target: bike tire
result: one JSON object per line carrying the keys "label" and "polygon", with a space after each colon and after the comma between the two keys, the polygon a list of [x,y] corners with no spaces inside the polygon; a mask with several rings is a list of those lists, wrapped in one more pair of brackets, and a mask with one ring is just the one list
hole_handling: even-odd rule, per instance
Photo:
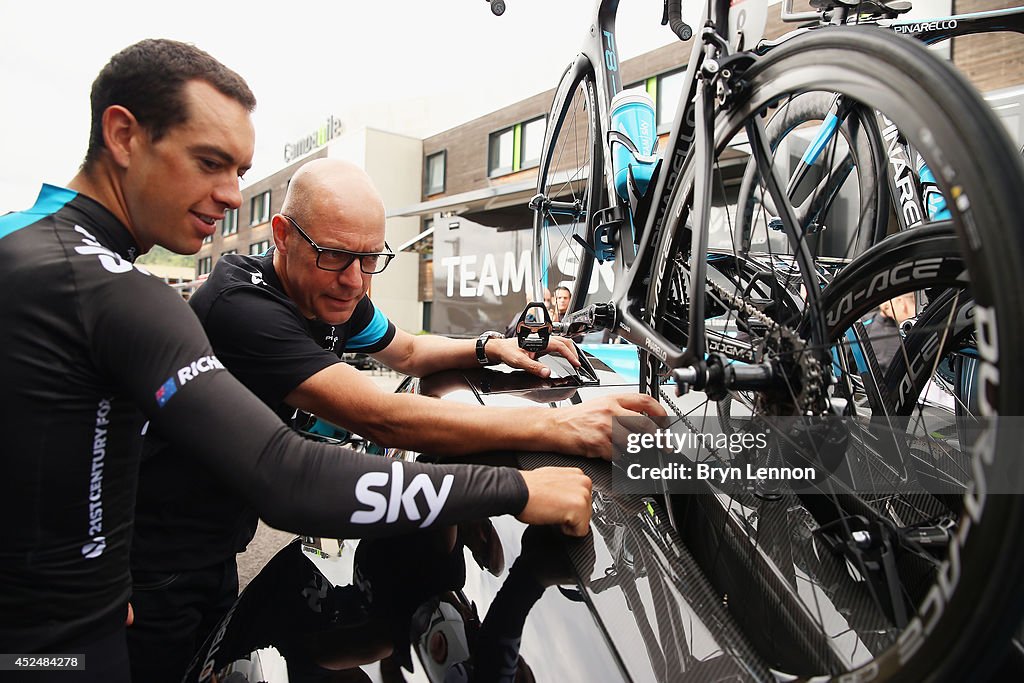
{"label": "bike tire", "polygon": [[[961,76],[913,42],[865,26],[821,29],[787,42],[746,69],[744,94],[715,119],[716,157],[727,157],[727,145],[752,117],[761,117],[768,107],[806,91],[839,92],[865,105],[885,111],[898,124],[932,168],[938,170],[940,188],[951,201],[958,254],[966,268],[982,345],[981,362],[985,368],[982,406],[991,417],[1024,415],[1024,398],[1017,388],[1024,377],[1024,360],[1007,351],[1022,343],[1024,312],[1017,296],[1024,285],[1024,236],[1008,229],[1024,210],[1024,172],[1002,128],[989,109]],[[1020,617],[1024,594],[1019,578],[1024,570],[1024,554],[1006,546],[1024,530],[1024,501],[1018,494],[986,497],[982,506],[960,517],[946,556],[923,595],[927,615],[916,612],[905,628],[894,629],[865,660],[836,661],[833,652],[813,652],[807,661],[826,670],[798,672],[811,675],[826,674],[845,680],[959,680],[980,674],[987,662],[994,665]],[[671,265],[659,271],[648,291],[645,317],[656,330],[670,339],[685,329],[685,320],[670,321],[668,311],[680,294],[678,269]],[[1009,431],[999,427],[984,453],[975,457],[977,482],[991,481],[997,471],[1019,487],[1024,475]],[[694,174],[682,174],[692,185],[674,189],[677,223],[663,234],[656,253],[687,258],[686,224]],[[873,278],[893,276],[892,270],[863,270],[859,276],[862,290]],[[816,647],[828,647],[825,634],[799,634]],[[819,348],[827,348],[832,340],[818,339],[804,326],[804,337]],[[759,585],[778,588],[778,577],[758,577]],[[645,388],[655,396],[664,394],[650,376]],[[658,363],[643,351],[641,366],[655,367]],[[821,326],[832,337],[843,325]],[[805,312],[808,317],[825,315],[820,308]],[[798,628],[783,620],[778,629]],[[817,269],[806,277],[825,278]],[[736,541],[719,538],[723,548]]]}
{"label": "bike tire", "polygon": [[596,259],[575,238],[586,240],[596,213],[607,205],[604,171],[602,134],[598,118],[597,94],[594,70],[588,59],[581,54],[566,70],[556,90],[548,118],[538,171],[537,194],[548,200],[577,205],[574,211],[554,210],[544,205],[534,208],[532,275],[534,301],[542,301],[553,293],[556,286],[567,286],[572,294],[568,313],[584,307]]}

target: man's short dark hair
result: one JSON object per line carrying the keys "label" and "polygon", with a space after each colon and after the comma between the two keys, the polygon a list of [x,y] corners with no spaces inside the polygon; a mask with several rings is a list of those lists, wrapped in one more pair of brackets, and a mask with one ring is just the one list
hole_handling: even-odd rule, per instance
{"label": "man's short dark hair", "polygon": [[183,95],[185,83],[194,80],[204,81],[226,96],[237,101],[251,113],[257,101],[243,78],[204,51],[192,45],[165,39],[146,39],[126,48],[113,56],[94,81],[91,92],[91,124],[89,144],[83,167],[89,167],[104,147],[102,117],[105,110],[112,105],[125,106],[156,142],[174,126],[186,122],[189,114]]}
{"label": "man's short dark hair", "polygon": [[572,296],[572,292],[567,286],[561,285],[556,287],[554,291],[557,292],[560,290],[564,290],[566,292],[570,295],[570,298]]}

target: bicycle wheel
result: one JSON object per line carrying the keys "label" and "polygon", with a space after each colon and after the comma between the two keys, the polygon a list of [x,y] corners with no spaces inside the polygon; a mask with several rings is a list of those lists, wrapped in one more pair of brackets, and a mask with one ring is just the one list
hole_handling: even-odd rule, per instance
{"label": "bicycle wheel", "polygon": [[559,286],[569,287],[572,296],[569,306],[570,312],[583,307],[591,286],[594,259],[578,240],[585,240],[595,215],[606,205],[602,143],[598,119],[594,73],[588,60],[581,55],[565,73],[557,89],[549,115],[538,173],[537,195],[530,204],[534,210],[533,289],[534,301],[541,301]]}
{"label": "bicycle wheel", "polygon": [[[885,177],[886,156],[882,137],[872,114],[843,100],[832,93],[810,92],[795,96],[775,110],[765,127],[769,145],[777,157],[788,159],[787,194],[791,197],[802,230],[813,235],[811,251],[831,252],[851,256],[860,253],[885,236],[889,221],[889,192]],[[736,226],[738,247],[748,251],[753,244],[763,244],[774,237],[778,247],[784,242],[778,212],[752,159],[747,165],[740,185]],[[846,204],[861,205],[856,222],[850,220]]]}
{"label": "bicycle wheel", "polygon": [[[741,605],[751,639],[775,669],[798,676],[828,675],[851,680],[960,680],[997,661],[1022,612],[1024,555],[1009,542],[1024,530],[1024,504],[1018,495],[980,495],[983,489],[1018,490],[1024,476],[1007,418],[1023,414],[1023,359],[1005,351],[1020,344],[1024,314],[1017,294],[1024,283],[1024,236],[1006,230],[1024,210],[1024,173],[999,123],[962,78],[914,43],[868,28],[845,27],[812,32],[785,44],[743,72],[744,91],[716,116],[712,235],[724,237],[709,269],[708,348],[720,356],[772,361],[784,381],[767,390],[726,392],[730,416],[770,419],[826,409],[853,418],[915,418],[879,442],[868,429],[848,432],[840,453],[857,476],[894,487],[885,491],[842,484],[820,495],[796,495],[785,485],[727,495],[709,486],[708,494],[674,497],[669,501],[682,536],[707,574],[732,605]],[[838,93],[866,111],[881,111],[895,123],[938,175],[952,212],[952,220],[894,236],[856,258],[811,251],[806,233],[790,222],[784,247],[743,253],[732,243],[746,150],[762,143],[764,113],[807,93]],[[686,344],[688,232],[680,228],[689,217],[695,171],[676,192],[680,223],[664,233],[656,253],[674,255],[649,288],[645,315],[656,330],[679,345]],[[972,351],[980,368],[970,400],[983,418],[1003,417],[968,449],[956,437],[956,409],[930,406],[927,393],[945,358]],[[910,330],[892,326],[899,340],[882,370],[878,351],[887,337],[861,333],[879,304],[910,296]],[[675,400],[657,391],[686,427],[702,432],[716,413],[716,401],[695,392]],[[765,140],[758,163],[759,177],[789,178]],[[877,365],[858,372],[849,357],[859,348]],[[929,473],[950,486],[938,491],[916,486]],[[779,454],[770,448],[740,456],[758,464]],[[905,540],[915,536],[936,542],[926,550]],[[729,454],[705,453],[701,456],[720,463]],[[736,348],[710,343],[716,334]]]}

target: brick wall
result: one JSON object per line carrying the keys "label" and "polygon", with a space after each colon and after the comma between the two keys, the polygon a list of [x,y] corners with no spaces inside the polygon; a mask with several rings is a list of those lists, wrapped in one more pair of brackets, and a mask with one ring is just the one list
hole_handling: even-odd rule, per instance
{"label": "brick wall", "polygon": [[[994,33],[963,36],[953,40],[952,53],[953,62],[972,82],[982,92],[1024,84],[1024,35],[1009,33]],[[1015,7],[1020,3],[1003,0],[953,0],[954,13],[961,14]]]}

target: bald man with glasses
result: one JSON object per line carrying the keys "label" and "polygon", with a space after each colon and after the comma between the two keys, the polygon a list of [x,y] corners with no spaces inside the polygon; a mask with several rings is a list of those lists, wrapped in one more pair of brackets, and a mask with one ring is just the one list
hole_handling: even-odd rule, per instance
{"label": "bald man with glasses", "polygon": [[[292,178],[281,211],[271,219],[274,247],[264,256],[227,255],[219,261],[207,281],[189,301],[203,325],[220,362],[289,424],[296,412],[310,414],[388,447],[451,455],[502,449],[549,450],[577,456],[611,458],[612,417],[665,414],[663,408],[650,397],[638,394],[612,396],[564,409],[452,406],[424,395],[387,393],[340,359],[343,352],[363,352],[403,374],[421,377],[437,371],[502,363],[545,377],[550,371],[512,340],[499,337],[470,340],[411,334],[395,327],[367,296],[373,275],[382,272],[395,257],[385,240],[385,208],[369,177],[358,166],[322,158],[305,164]],[[244,550],[256,531],[257,514],[224,482],[185,453],[176,453],[158,439],[148,437],[141,472],[132,560],[136,622],[128,636],[133,662],[144,660],[150,651],[167,654],[172,639],[182,649],[198,647],[238,593],[235,554]],[[573,346],[565,339],[553,338],[547,350],[579,365]]]}

